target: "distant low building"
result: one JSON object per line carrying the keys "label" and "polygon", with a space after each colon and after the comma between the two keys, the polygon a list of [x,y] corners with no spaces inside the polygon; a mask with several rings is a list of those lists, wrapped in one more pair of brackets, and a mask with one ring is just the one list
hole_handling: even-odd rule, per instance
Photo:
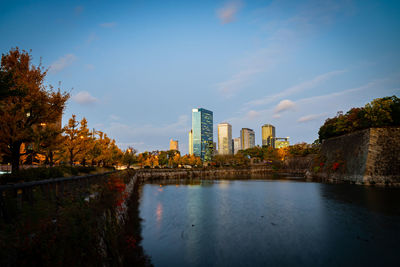
{"label": "distant low building", "polygon": [[170,139],[170,150],[174,150],[179,151],[179,147],[178,140],[176,140]]}
{"label": "distant low building", "polygon": [[275,141],[275,148],[280,148],[289,147],[290,143],[289,142],[289,137],[283,138],[277,138],[276,136]]}

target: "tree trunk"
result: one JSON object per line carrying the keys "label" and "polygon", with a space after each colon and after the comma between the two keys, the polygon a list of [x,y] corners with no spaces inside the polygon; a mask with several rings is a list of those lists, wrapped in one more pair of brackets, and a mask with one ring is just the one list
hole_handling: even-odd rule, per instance
{"label": "tree trunk", "polygon": [[16,142],[12,144],[10,150],[11,148],[11,156],[12,172],[13,174],[17,172],[18,172],[19,168],[20,158],[20,148],[22,143],[20,142]]}
{"label": "tree trunk", "polygon": [[73,159],[74,157],[73,152],[74,151],[70,150],[70,165],[73,166]]}
{"label": "tree trunk", "polygon": [[53,155],[54,153],[51,151],[50,150],[49,157],[49,164],[51,168],[54,164],[53,157]]}

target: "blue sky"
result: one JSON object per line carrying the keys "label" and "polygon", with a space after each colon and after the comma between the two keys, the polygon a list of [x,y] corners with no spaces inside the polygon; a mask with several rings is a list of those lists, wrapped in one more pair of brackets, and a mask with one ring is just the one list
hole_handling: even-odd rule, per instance
{"label": "blue sky", "polygon": [[261,125],[267,123],[275,125],[278,137],[290,137],[291,143],[315,141],[320,126],[327,117],[332,117],[340,110],[346,111],[353,106],[363,106],[374,98],[400,94],[400,1],[354,1],[348,0],[326,1],[321,0],[297,1],[117,1],[3,1],[0,16],[0,52],[7,53],[13,46],[32,51],[35,64],[42,60],[43,65],[49,68],[46,83],[56,86],[61,82],[61,88],[72,93],[63,119],[64,125],[73,113],[79,118],[86,117],[90,127],[104,131],[123,148],[132,145],[140,151],[162,149],[168,149],[170,138],[178,139],[182,153],[187,153],[188,133],[191,127],[191,108],[202,107],[214,111],[214,139],[216,139],[216,124],[226,121],[233,125],[233,137],[238,137],[241,127],[253,128],[256,133],[256,143],[261,144]]}

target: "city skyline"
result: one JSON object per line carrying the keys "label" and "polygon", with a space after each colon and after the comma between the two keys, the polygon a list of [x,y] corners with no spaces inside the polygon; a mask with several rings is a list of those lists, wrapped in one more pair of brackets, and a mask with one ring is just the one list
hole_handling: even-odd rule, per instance
{"label": "city skyline", "polygon": [[[34,64],[41,62],[48,69],[47,82],[57,88],[59,80],[62,89],[70,91],[72,96],[63,117],[63,126],[74,113],[79,118],[86,117],[89,123],[88,128],[105,131],[121,148],[134,147],[139,151],[168,150],[168,140],[172,138],[180,140],[180,149],[183,154],[188,153],[187,133],[191,130],[190,109],[199,106],[215,111],[214,122],[226,121],[233,125],[232,136],[237,138],[242,127],[256,130],[256,144],[261,144],[260,125],[267,122],[277,127],[276,136],[290,136],[292,144],[304,141],[310,143],[317,139],[318,130],[326,118],[335,116],[338,110],[348,110],[352,107],[361,107],[375,98],[400,94],[400,45],[399,22],[400,3],[395,1],[249,1],[234,1],[204,1],[198,2],[176,1],[156,1],[150,2],[122,1],[112,4],[108,1],[20,1],[16,4],[10,1],[3,4],[0,16],[1,54],[7,53],[13,46],[32,51]],[[217,124],[213,124],[214,134],[217,137]]]}

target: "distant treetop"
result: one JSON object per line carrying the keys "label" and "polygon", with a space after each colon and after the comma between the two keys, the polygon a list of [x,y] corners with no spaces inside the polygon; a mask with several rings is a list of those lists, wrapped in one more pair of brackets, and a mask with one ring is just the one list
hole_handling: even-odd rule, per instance
{"label": "distant treetop", "polygon": [[338,112],[336,117],[328,118],[320,128],[318,133],[320,142],[321,140],[337,136],[372,127],[396,126],[400,126],[400,99],[394,95],[390,97],[378,98],[360,108],[352,108],[345,114],[342,112]]}

